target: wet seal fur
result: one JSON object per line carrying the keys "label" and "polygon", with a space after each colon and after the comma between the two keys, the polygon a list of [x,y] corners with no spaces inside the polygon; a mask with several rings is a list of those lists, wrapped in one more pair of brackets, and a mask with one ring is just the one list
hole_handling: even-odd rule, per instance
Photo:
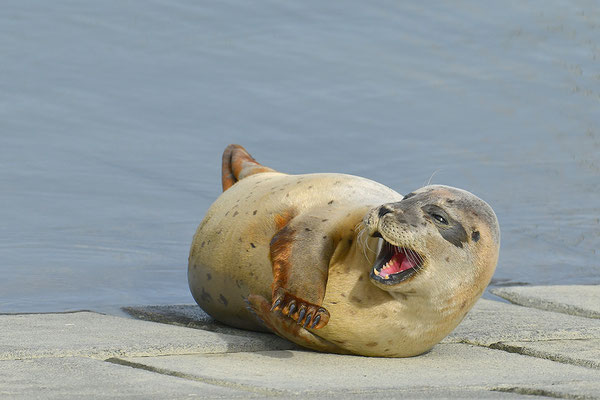
{"label": "wet seal fur", "polygon": [[194,236],[189,258],[188,275],[190,289],[196,302],[215,319],[238,328],[273,332],[302,346],[320,351],[371,356],[402,357],[418,355],[430,349],[457,326],[484,291],[494,273],[499,253],[500,233],[496,216],[488,204],[467,191],[440,185],[427,186],[403,196],[385,186],[361,177],[332,173],[324,174],[290,175],[277,172],[256,162],[240,145],[229,145],[224,153],[222,181],[224,192],[209,209]]}

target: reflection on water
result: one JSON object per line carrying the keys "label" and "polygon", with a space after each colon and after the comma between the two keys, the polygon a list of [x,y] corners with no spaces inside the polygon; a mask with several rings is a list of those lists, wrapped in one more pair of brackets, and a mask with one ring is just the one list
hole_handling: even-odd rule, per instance
{"label": "reflection on water", "polygon": [[301,2],[260,2],[255,4],[234,0],[199,4],[180,1],[144,4],[111,1],[75,4],[60,1],[35,4],[9,0],[0,16],[2,61],[0,109],[0,312],[43,311],[89,308],[100,310],[127,304],[192,303],[186,276],[188,248],[197,224],[220,190],[220,153],[228,143],[242,143],[261,162],[284,172],[343,172],[375,179],[405,194],[429,181],[468,189],[489,202],[498,214],[502,231],[501,257],[494,285],[529,284],[600,283],[600,265],[597,252],[600,247],[600,87],[598,10],[577,2],[517,2],[480,5],[475,1],[433,5]]}

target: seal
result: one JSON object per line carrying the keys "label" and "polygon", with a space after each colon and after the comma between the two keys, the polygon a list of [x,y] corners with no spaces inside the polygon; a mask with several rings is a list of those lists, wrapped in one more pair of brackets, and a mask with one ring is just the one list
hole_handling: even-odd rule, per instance
{"label": "seal", "polygon": [[192,295],[201,308],[217,320],[238,328],[272,332],[302,346],[319,351],[370,356],[403,357],[418,355],[430,349],[456,327],[486,288],[496,267],[499,252],[500,232],[496,215],[487,203],[467,191],[442,185],[426,186],[403,196],[383,185],[361,177],[334,173],[287,175],[261,165],[240,145],[229,145],[223,155],[222,178],[223,192],[209,209],[194,235],[189,257],[188,278]]}

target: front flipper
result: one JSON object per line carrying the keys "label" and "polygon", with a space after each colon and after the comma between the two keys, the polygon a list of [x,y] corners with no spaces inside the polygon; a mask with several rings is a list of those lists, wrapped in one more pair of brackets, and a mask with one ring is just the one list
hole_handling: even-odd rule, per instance
{"label": "front flipper", "polygon": [[263,297],[259,295],[250,295],[248,298],[249,309],[260,319],[263,324],[273,332],[282,337],[304,347],[319,351],[342,354],[351,354],[351,353],[332,343],[312,333],[298,324],[293,320],[284,315],[280,312],[271,310],[271,304]]}
{"label": "front flipper", "polygon": [[270,253],[274,278],[272,286],[272,301],[270,310],[274,312],[279,311],[306,328],[320,329],[328,323],[331,314],[322,305],[328,277],[329,261],[334,249],[333,240],[327,232],[321,218],[304,216],[305,217],[292,219],[275,234],[270,243]]}

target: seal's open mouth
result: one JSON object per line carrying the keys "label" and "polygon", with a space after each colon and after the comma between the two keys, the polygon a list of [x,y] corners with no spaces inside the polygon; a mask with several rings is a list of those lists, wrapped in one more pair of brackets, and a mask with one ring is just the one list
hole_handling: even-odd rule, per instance
{"label": "seal's open mouth", "polygon": [[395,246],[384,240],[383,244],[370,275],[371,279],[384,284],[391,285],[397,284],[408,279],[412,276],[422,267],[424,260],[422,256],[417,252],[411,249],[403,247]]}

